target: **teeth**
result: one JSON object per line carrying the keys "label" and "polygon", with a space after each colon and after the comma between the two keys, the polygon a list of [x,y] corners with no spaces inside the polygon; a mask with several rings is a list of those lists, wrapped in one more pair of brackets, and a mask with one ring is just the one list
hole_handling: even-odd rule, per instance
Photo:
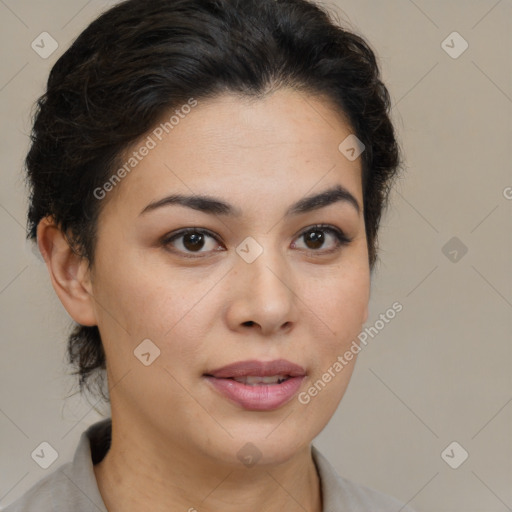
{"label": "teeth", "polygon": [[233,379],[238,382],[248,385],[267,384],[278,384],[288,379],[290,377],[283,375],[279,375],[275,376],[267,376],[263,377],[259,376],[254,376],[234,377]]}

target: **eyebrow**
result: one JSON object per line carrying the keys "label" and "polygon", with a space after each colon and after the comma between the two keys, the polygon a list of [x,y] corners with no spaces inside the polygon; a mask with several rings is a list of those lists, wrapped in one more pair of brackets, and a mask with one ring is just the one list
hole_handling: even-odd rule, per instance
{"label": "eyebrow", "polygon": [[[242,210],[218,198],[206,195],[188,195],[174,194],[153,202],[149,204],[141,211],[140,215],[153,211],[159,208],[174,205],[180,205],[209,214],[237,217],[242,216]],[[285,217],[301,214],[319,209],[330,205],[339,202],[350,204],[359,214],[361,209],[357,199],[346,189],[339,184],[320,193],[303,198],[289,207],[285,214]]]}

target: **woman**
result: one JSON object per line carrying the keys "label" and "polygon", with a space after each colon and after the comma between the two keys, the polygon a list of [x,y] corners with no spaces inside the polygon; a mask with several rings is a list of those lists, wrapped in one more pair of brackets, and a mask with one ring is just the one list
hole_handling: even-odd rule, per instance
{"label": "woman", "polygon": [[81,390],[100,383],[105,368],[112,416],[84,431],[74,459],[35,485],[6,511],[86,510],[291,511],[411,511],[395,499],[340,477],[311,442],[331,419],[348,385],[356,357],[335,366],[339,356],[351,348],[367,318],[371,271],[377,258],[377,229],[391,183],[400,165],[399,150],[389,116],[389,94],[380,79],[375,56],[363,39],[335,25],[324,11],[306,0],[154,0],[128,0],[107,11],[84,31],[53,67],[36,115],[27,166],[32,192],[28,227],[46,262],[54,289],[77,325],[68,342],[70,361],[77,366]]}

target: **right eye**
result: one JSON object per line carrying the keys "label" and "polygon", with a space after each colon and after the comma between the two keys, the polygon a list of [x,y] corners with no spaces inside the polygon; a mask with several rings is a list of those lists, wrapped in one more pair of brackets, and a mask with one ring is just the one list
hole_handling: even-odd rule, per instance
{"label": "right eye", "polygon": [[[218,237],[206,229],[200,228],[187,228],[169,234],[162,240],[162,244],[166,247],[172,247],[169,249],[173,252],[182,253],[183,256],[189,258],[196,258],[211,252],[217,252],[223,249],[214,249],[215,245],[219,246]],[[205,246],[208,247],[208,239],[218,242],[216,243],[209,242],[210,250],[202,250]],[[199,255],[195,257],[194,252]]]}

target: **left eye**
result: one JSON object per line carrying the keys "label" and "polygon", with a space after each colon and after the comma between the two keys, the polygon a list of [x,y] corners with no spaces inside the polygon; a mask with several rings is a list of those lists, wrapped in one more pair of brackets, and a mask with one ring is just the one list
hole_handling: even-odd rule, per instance
{"label": "left eye", "polygon": [[[317,250],[323,246],[327,238],[326,233],[334,240],[333,246],[329,249],[325,249],[321,252],[330,253],[334,252],[350,242],[350,240],[340,229],[328,226],[319,225],[317,226],[309,227],[299,235],[299,239],[303,238],[308,245],[305,250],[316,252],[320,252]],[[296,246],[295,242],[293,245]]]}
{"label": "left eye", "polygon": [[[197,257],[190,255],[194,253],[201,253],[218,252],[225,249],[221,247],[216,235],[204,229],[198,228],[188,228],[172,234],[163,240],[163,245],[172,247],[187,257]],[[329,226],[318,225],[307,228],[299,235],[297,239],[303,239],[306,245],[303,249],[310,252],[323,253],[332,253],[339,249],[344,245],[347,245],[350,241],[340,229]],[[331,243],[331,248],[325,249],[324,246],[329,237],[333,240]],[[292,247],[301,249],[303,248],[297,247],[297,242],[293,242]],[[208,251],[208,239],[210,239],[210,247]]]}

